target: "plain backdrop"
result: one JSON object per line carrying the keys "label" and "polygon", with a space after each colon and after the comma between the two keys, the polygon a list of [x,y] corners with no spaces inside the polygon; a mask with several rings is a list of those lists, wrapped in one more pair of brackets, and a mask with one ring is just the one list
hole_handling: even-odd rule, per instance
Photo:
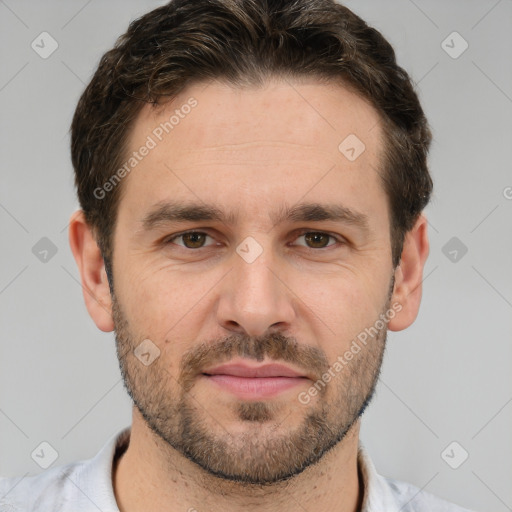
{"label": "plain backdrop", "polygon": [[[403,480],[474,510],[512,511],[512,277],[511,266],[512,242],[512,0],[353,0],[345,3],[391,40],[400,62],[412,75],[435,135],[430,162],[436,190],[427,212],[430,223],[431,254],[425,272],[423,304],[417,322],[403,333],[391,333],[376,397],[363,417],[362,438],[381,474]],[[79,276],[67,242],[67,220],[76,207],[69,151],[69,125],[78,99],[102,55],[135,18],[164,2],[147,0],[0,1],[0,215],[1,237],[0,294],[1,333],[0,356],[0,475],[35,474],[42,471],[30,454],[45,440],[59,453],[54,466],[94,456],[110,436],[131,423],[131,405],[120,378],[113,335],[99,332],[84,309]],[[30,45],[45,31],[59,44],[57,50],[44,60]],[[37,257],[39,247],[48,248],[47,262]],[[462,461],[467,451],[468,457],[456,470],[449,466]]]}

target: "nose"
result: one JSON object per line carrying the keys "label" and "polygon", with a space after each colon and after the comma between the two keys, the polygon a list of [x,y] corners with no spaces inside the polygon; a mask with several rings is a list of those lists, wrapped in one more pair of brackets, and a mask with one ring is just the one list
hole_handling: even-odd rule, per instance
{"label": "nose", "polygon": [[261,336],[268,332],[285,331],[289,329],[296,314],[293,305],[294,295],[286,284],[286,278],[265,251],[254,261],[249,263],[237,254],[234,255],[234,266],[222,281],[217,311],[218,321],[221,326],[228,331],[245,334],[254,337]]}

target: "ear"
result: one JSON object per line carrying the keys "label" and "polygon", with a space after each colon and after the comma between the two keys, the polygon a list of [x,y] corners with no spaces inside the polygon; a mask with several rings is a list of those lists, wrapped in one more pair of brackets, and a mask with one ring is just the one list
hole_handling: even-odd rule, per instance
{"label": "ear", "polygon": [[114,327],[112,316],[112,304],[109,286],[102,255],[91,229],[85,219],[83,211],[77,211],[71,217],[69,229],[69,242],[81,276],[81,281],[84,299],[88,312],[99,329],[105,332],[113,331]]}
{"label": "ear", "polygon": [[395,270],[395,281],[391,304],[397,303],[401,305],[401,309],[394,318],[389,321],[388,328],[392,331],[399,331],[408,327],[413,323],[417,316],[421,302],[423,273],[424,266],[429,253],[429,244],[427,230],[427,220],[424,215],[420,215],[414,226],[405,236],[403,248],[400,262],[398,266]]}

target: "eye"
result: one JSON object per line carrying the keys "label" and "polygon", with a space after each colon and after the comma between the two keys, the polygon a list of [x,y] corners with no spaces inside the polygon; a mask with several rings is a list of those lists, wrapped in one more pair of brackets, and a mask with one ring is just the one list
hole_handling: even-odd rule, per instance
{"label": "eye", "polygon": [[[199,249],[213,244],[206,244],[207,239],[211,239],[213,242],[213,238],[206,233],[198,231],[190,231],[172,236],[165,241],[166,244],[174,244],[189,249]],[[334,236],[323,232],[304,232],[295,239],[298,240],[303,238],[306,243],[296,243],[295,245],[303,246],[312,249],[321,249],[333,246],[342,242]]]}
{"label": "eye", "polygon": [[[167,239],[165,243],[172,243],[184,247],[188,249],[198,249],[204,247],[206,239],[209,238],[213,240],[209,235],[203,232],[195,231],[190,231],[183,233],[179,234]],[[183,243],[176,243],[175,240],[178,240],[181,239]]]}
{"label": "eye", "polygon": [[[329,247],[336,244],[337,240],[334,236],[327,233],[321,232],[306,232],[301,235],[297,239],[304,238],[306,244],[297,244],[310,248],[315,249],[319,249]],[[334,243],[329,244],[329,239],[333,239]]]}

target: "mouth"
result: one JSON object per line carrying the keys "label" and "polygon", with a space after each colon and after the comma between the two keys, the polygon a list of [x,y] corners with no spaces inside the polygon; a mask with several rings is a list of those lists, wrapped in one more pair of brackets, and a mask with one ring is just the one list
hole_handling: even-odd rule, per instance
{"label": "mouth", "polygon": [[211,383],[219,389],[229,392],[243,399],[256,399],[269,398],[277,395],[301,385],[308,381],[308,377],[293,369],[287,366],[277,363],[254,366],[242,362],[225,364],[205,370],[202,375]]}

